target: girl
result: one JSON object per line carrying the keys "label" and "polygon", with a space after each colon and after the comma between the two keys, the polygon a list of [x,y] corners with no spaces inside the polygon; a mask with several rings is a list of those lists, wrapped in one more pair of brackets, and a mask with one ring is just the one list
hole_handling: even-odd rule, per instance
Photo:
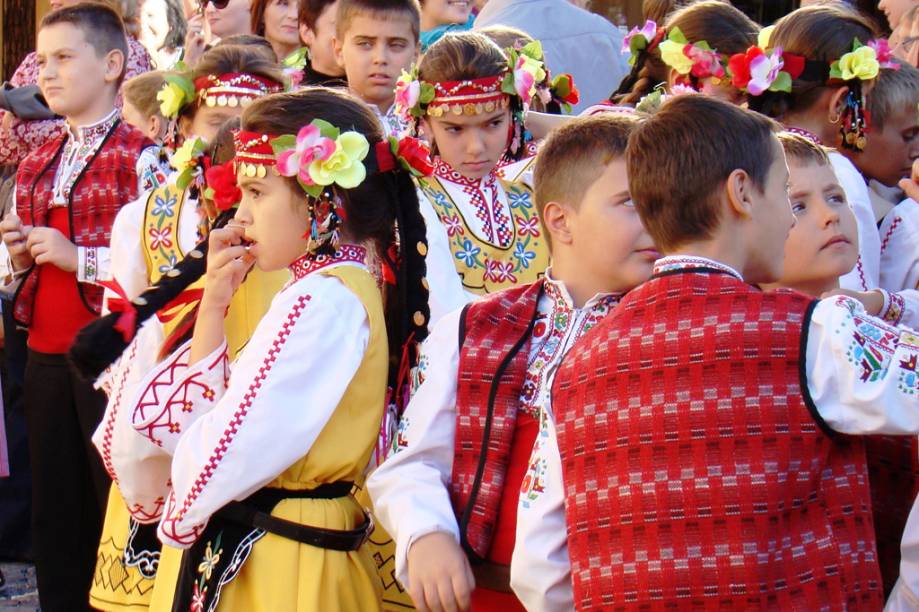
{"label": "girl", "polygon": [[[130,478],[136,485],[128,501],[134,514],[159,523],[161,540],[185,549],[175,606],[226,609],[316,610],[379,609],[379,596],[374,567],[362,543],[373,526],[348,492],[360,478],[376,442],[385,400],[389,364],[397,364],[408,339],[425,337],[428,315],[424,283],[424,228],[412,183],[370,108],[345,93],[309,88],[295,94],[279,94],[254,103],[244,113],[236,145],[236,165],[243,196],[232,226],[211,231],[207,256],[207,276],[192,339],[146,373],[141,383],[128,390],[114,429],[127,425],[136,431],[134,447],[111,455],[119,478]],[[253,265],[264,271],[289,269],[293,278],[280,293],[231,367],[224,335],[224,313],[239,284]],[[379,253],[392,253],[401,263],[387,287],[386,317],[377,283],[364,265],[364,243]],[[302,410],[297,398],[311,397],[309,410]]]}
{"label": "girl", "polygon": [[642,30],[634,29],[626,40],[626,46],[636,34],[644,37],[645,46],[632,46],[632,70],[611,98],[616,104],[636,105],[645,97],[661,87],[671,88],[676,84],[687,85],[701,92],[735,103],[743,101],[743,94],[729,84],[726,74],[726,57],[736,53],[741,53],[756,42],[760,27],[743,13],[728,3],[712,0],[707,0],[689,5],[670,14],[662,29],[656,29],[654,21],[647,22]]}
{"label": "girl", "polygon": [[271,44],[274,49],[279,62],[301,47],[298,17],[298,3],[294,0],[254,0],[252,4],[251,21],[251,29],[254,34],[265,37]]}
{"label": "girl", "polygon": [[454,31],[463,31],[471,29],[475,19],[472,0],[421,0],[421,24],[420,40],[422,53],[426,52],[430,46],[442,38],[446,33]]}
{"label": "girl", "polygon": [[[435,154],[433,176],[418,180],[420,198],[428,229],[432,321],[459,307],[473,297],[539,279],[548,263],[548,247],[536,216],[530,187],[516,180],[523,172],[527,163],[501,166],[507,155],[518,157],[525,153],[521,140],[524,110],[536,93],[536,84],[546,75],[540,62],[528,56],[509,60],[497,45],[482,34],[466,32],[445,37],[433,45],[419,64],[416,79],[404,74],[397,88],[396,109],[416,117]],[[502,91],[502,82],[508,74],[522,93],[509,94]],[[433,98],[425,102],[414,92],[433,91]]]}
{"label": "girl", "polygon": [[[108,302],[135,298],[145,288],[170,272],[206,233],[208,224],[216,215],[200,206],[203,174],[198,168],[199,161],[184,151],[204,152],[204,142],[214,142],[218,130],[225,121],[239,116],[245,104],[272,91],[280,91],[282,74],[256,50],[227,45],[216,47],[203,56],[195,71],[186,76],[172,75],[162,91],[171,95],[152,96],[161,98],[160,113],[169,119],[171,131],[178,130],[177,141],[186,145],[171,158],[183,171],[174,173],[170,182],[122,208],[115,220],[111,242],[113,282],[107,291]],[[159,561],[159,546],[152,529],[132,520],[118,487],[112,486],[97,561],[96,576],[91,593],[91,603],[107,610],[149,604]],[[279,276],[256,275],[246,292],[256,320],[267,308],[267,304],[286,279]],[[78,353],[82,349],[97,361],[106,355],[115,354],[88,376],[93,379],[121,353],[126,344],[82,338],[74,348]],[[178,308],[167,323],[153,326],[142,349],[154,356],[158,354],[164,337],[172,333],[184,319],[185,309]],[[248,337],[244,325],[230,329],[234,348]],[[122,581],[106,580],[113,568],[117,568]],[[97,384],[108,389],[113,379],[105,376]],[[107,416],[119,399],[110,395]],[[172,87],[196,92],[192,98]],[[118,480],[111,467],[106,464],[117,486]],[[244,302],[233,309],[246,311]],[[175,161],[182,156],[186,157],[185,163]],[[197,170],[198,180],[190,180]]]}
{"label": "girl", "polygon": [[155,66],[161,70],[171,69],[183,57],[183,44],[187,31],[187,26],[180,0],[144,0],[141,7],[140,22],[141,27],[140,40],[148,50]]}

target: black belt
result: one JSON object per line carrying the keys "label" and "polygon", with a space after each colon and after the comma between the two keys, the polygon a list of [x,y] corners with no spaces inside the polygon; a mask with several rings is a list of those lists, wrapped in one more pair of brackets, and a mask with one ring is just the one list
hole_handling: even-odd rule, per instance
{"label": "black belt", "polygon": [[216,516],[236,523],[264,530],[270,533],[298,542],[320,548],[339,551],[356,551],[367,541],[375,526],[371,516],[363,510],[364,522],[360,527],[350,530],[335,530],[300,524],[273,516],[269,513],[279,502],[288,499],[331,499],[347,497],[353,488],[353,483],[342,481],[320,485],[316,489],[304,490],[291,490],[268,488],[262,489],[243,501],[229,503],[217,512]]}

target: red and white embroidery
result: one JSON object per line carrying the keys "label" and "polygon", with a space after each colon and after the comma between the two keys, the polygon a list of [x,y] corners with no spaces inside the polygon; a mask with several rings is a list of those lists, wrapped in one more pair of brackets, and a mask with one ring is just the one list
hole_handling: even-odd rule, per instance
{"label": "red and white embroidery", "polygon": [[498,195],[497,176],[494,170],[482,179],[471,179],[459,173],[448,164],[438,157],[435,161],[435,167],[434,174],[439,178],[462,186],[463,192],[470,197],[470,202],[475,208],[475,215],[482,223],[482,229],[485,240],[506,247],[510,245],[513,239],[513,225],[511,219]]}
{"label": "red and white embroidery", "polygon": [[365,248],[349,244],[341,244],[334,255],[323,255],[305,254],[289,266],[294,281],[299,280],[314,272],[335,264],[350,262],[365,265],[367,253]]}
{"label": "red and white embroidery", "polygon": [[126,381],[130,372],[130,365],[135,359],[137,348],[137,341],[132,343],[130,352],[121,372],[118,381],[113,389],[113,395],[114,399],[105,424],[101,452],[103,463],[106,470],[116,485],[118,484],[118,480],[111,456],[111,448],[114,428],[116,419],[121,403],[124,391]]}

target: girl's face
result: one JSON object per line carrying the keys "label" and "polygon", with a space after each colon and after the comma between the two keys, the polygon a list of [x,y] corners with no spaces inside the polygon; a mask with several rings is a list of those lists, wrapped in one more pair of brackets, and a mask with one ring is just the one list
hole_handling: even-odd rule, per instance
{"label": "girl's face", "polygon": [[493,170],[504,154],[508,146],[511,121],[509,109],[501,109],[492,112],[473,115],[447,115],[438,118],[426,117],[423,122],[424,130],[432,142],[436,145],[439,157],[455,170],[468,178],[475,179],[483,178]]}
{"label": "girl's face", "polygon": [[212,35],[217,38],[226,38],[233,35],[242,34],[251,34],[250,20],[251,6],[251,0],[229,0],[228,4],[222,9],[216,8],[213,2],[208,2],[205,11],[205,15]]}
{"label": "girl's face", "polygon": [[239,176],[238,180],[243,196],[234,218],[245,230],[245,240],[251,244],[249,253],[255,258],[255,264],[263,271],[279,270],[287,267],[303,255],[307,248],[307,239],[303,237],[309,231],[309,219],[307,197],[301,190],[293,188],[289,180],[278,175],[273,169],[269,169],[265,178]]}
{"label": "girl's face", "polygon": [[244,109],[240,106],[233,107],[225,106],[210,107],[202,104],[191,119],[184,117],[180,118],[179,130],[183,138],[198,137],[209,143],[213,142],[219,129],[227,120],[241,116]]}
{"label": "girl's face", "polygon": [[425,0],[422,4],[422,29],[427,30],[431,29],[439,25],[452,24],[464,24],[468,19],[474,3],[470,0]]}
{"label": "girl's face", "polygon": [[283,50],[289,52],[297,49],[300,43],[298,25],[298,6],[295,0],[269,0],[264,12],[265,37],[274,47],[276,51]]}

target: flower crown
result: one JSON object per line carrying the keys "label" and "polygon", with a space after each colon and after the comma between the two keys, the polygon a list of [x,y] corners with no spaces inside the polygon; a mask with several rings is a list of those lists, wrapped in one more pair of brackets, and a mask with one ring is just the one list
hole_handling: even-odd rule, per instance
{"label": "flower crown", "polygon": [[193,81],[183,74],[166,75],[164,85],[157,94],[157,99],[160,103],[160,111],[164,118],[176,119],[182,110],[199,99],[208,106],[245,107],[255,99],[261,96],[282,91],[284,86],[272,80],[244,73],[230,73],[221,75],[205,75]]}
{"label": "flower crown", "polygon": [[628,64],[634,66],[641,52],[651,52],[659,45],[666,33],[665,29],[657,25],[655,21],[648,19],[640,29],[636,25],[624,38],[621,50],[621,55],[629,54]]}
{"label": "flower crown", "polygon": [[282,72],[287,80],[288,89],[292,89],[298,87],[304,79],[306,67],[310,59],[309,49],[305,47],[301,47],[284,58],[281,63]]}
{"label": "flower crown", "polygon": [[658,45],[662,61],[682,76],[690,75],[699,79],[709,78],[720,79],[724,77],[726,73],[721,54],[710,47],[706,41],[699,41],[691,44],[678,27],[673,27],[668,34]]}
{"label": "flower crown", "polygon": [[170,166],[178,172],[171,178],[179,189],[184,190],[196,179],[203,176],[207,145],[201,138],[187,138],[169,159]]}

